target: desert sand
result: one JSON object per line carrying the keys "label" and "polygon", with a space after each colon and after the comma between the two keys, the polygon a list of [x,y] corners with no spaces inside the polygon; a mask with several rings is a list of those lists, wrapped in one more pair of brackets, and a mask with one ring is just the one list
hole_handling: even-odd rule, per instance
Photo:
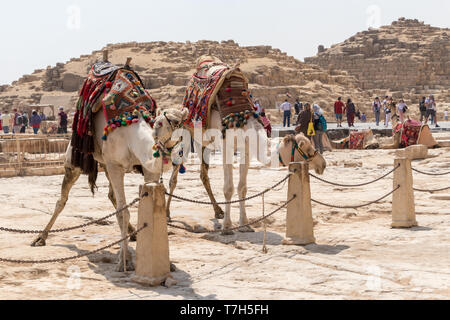
{"label": "desert sand", "polygon": [[[268,254],[262,254],[263,230],[260,224],[254,233],[237,233],[231,236],[196,234],[170,229],[170,246],[171,260],[179,269],[172,274],[179,284],[169,288],[162,287],[150,288],[131,282],[132,272],[123,274],[115,272],[119,246],[73,262],[39,265],[0,264],[0,299],[450,299],[450,195],[448,191],[433,194],[415,193],[418,227],[410,229],[391,229],[391,197],[369,207],[361,209],[332,209],[313,204],[317,244],[301,247],[281,246],[285,231],[286,209],[269,219],[268,232]],[[21,177],[0,180],[0,199],[2,204],[0,227],[42,230],[47,223],[58,197],[63,176]],[[34,235],[0,233],[0,258],[41,259],[70,256],[96,249],[119,239],[120,231],[114,218],[105,226],[96,225],[80,230],[50,236],[45,248],[30,248]],[[369,181],[382,175],[393,167],[394,150],[346,151],[325,152],[328,167],[323,177],[328,180],[349,183]],[[90,194],[86,177],[82,177],[73,189],[67,206],[57,222],[55,228],[77,225],[107,215],[115,210],[107,198],[108,186],[105,176],[101,174],[98,181],[99,189],[95,198]],[[313,198],[329,203],[344,205],[360,204],[376,199],[393,189],[392,175],[370,186],[349,189],[334,187],[312,179],[311,184]],[[212,208],[173,201],[172,212],[173,220],[210,228],[217,225]],[[250,171],[248,182],[249,196],[263,190],[286,176],[287,169],[263,168],[255,163]],[[179,186],[175,193],[197,199],[208,200],[199,178],[199,166],[191,163],[186,174],[180,177]],[[450,171],[450,148],[430,150],[428,159],[413,162],[414,167],[427,171]],[[414,173],[415,185],[424,189],[434,189],[450,185],[449,176],[431,177]],[[213,189],[219,201],[223,199],[223,173],[216,160],[210,171]],[[270,212],[287,199],[287,185],[266,195],[266,212]],[[144,180],[138,175],[127,175],[126,190],[129,202],[137,197],[139,186]],[[256,199],[247,203],[249,219],[262,216],[262,200]],[[239,209],[235,204],[232,214],[233,221],[238,222]],[[137,208],[132,208],[132,223],[137,223]],[[165,175],[165,184],[168,184],[169,175]]]}

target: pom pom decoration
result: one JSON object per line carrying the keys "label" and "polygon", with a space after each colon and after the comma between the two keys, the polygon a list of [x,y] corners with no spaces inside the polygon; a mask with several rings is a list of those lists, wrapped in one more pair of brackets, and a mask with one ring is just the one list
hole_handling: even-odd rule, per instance
{"label": "pom pom decoration", "polygon": [[184,165],[182,163],[179,170],[180,175],[181,174],[185,174],[187,170],[186,169]]}
{"label": "pom pom decoration", "polygon": [[153,157],[156,158],[160,158],[161,156],[159,150],[157,151],[154,153],[153,152]]}

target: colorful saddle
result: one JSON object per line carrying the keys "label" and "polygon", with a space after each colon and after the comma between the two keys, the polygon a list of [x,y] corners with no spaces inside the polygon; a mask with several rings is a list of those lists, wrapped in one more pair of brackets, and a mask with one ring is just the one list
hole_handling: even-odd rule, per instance
{"label": "colorful saddle", "polygon": [[252,101],[247,79],[238,67],[233,68],[227,65],[216,58],[207,56],[200,58],[197,68],[197,72],[192,77],[186,91],[182,106],[189,110],[189,115],[185,123],[186,126],[194,127],[194,122],[201,122],[204,129],[209,128],[210,120],[211,108],[215,108],[220,112],[223,122],[224,127],[228,128],[239,127],[245,125],[248,119],[252,116],[259,118]]}
{"label": "colorful saddle", "polygon": [[417,145],[422,128],[422,123],[418,121],[412,120],[408,120],[403,123],[398,123],[394,130],[395,133],[401,132],[400,147],[403,148],[413,145]]}
{"label": "colorful saddle", "polygon": [[94,147],[94,126],[93,115],[103,110],[107,124],[104,130],[103,140],[107,140],[108,135],[115,129],[128,126],[138,122],[141,117],[152,126],[156,114],[157,106],[154,100],[145,89],[143,83],[137,74],[127,66],[120,68],[108,62],[101,62],[94,65],[83,85],[77,105],[77,111],[74,118],[72,140],[72,165],[82,169],[84,174],[88,174],[96,170],[97,165],[93,157]]}

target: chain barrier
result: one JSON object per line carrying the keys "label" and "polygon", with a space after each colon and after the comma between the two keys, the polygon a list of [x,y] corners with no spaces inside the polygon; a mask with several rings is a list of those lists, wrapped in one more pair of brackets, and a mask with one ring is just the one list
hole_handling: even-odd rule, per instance
{"label": "chain barrier", "polygon": [[411,169],[416,172],[424,175],[433,176],[441,176],[450,174],[450,172],[437,173],[425,172],[419,170],[414,168]]}
{"label": "chain barrier", "polygon": [[184,227],[172,224],[173,223],[168,223],[168,226],[177,229],[189,232],[189,233],[200,234],[210,234],[221,233],[224,231],[232,232],[238,230],[242,228],[251,227],[251,226],[266,220],[280,211],[289,205],[297,196],[298,195],[294,195],[291,199],[283,204],[283,205],[267,215],[265,215],[261,218],[255,220],[245,225],[225,230],[209,230],[198,232],[196,232],[191,228]]}
{"label": "chain barrier", "polygon": [[341,209],[356,209],[368,206],[381,201],[388,197],[398,190],[400,187],[400,185],[398,185],[394,190],[387,194],[382,197],[381,198],[362,205],[352,206],[339,206],[328,204],[312,199],[310,200],[313,202],[317,204],[332,208]]}
{"label": "chain barrier", "polygon": [[40,234],[45,233],[50,234],[61,233],[76,230],[90,226],[104,221],[112,217],[117,215],[130,208],[150,194],[146,193],[141,197],[136,199],[129,204],[123,208],[105,217],[92,221],[88,223],[73,227],[58,229],[48,231],[28,230],[24,230],[8,228],[0,227],[0,231],[12,233],[25,234]]}
{"label": "chain barrier", "polygon": [[340,187],[350,187],[348,188],[356,187],[360,187],[372,184],[381,180],[385,178],[400,168],[400,163],[398,166],[381,177],[369,182],[359,184],[349,185],[336,183],[325,180],[315,175],[310,173],[310,176],[322,182],[332,185]]}
{"label": "chain barrier", "polygon": [[450,185],[449,187],[441,188],[442,189],[430,190],[426,190],[415,188],[413,188],[414,191],[426,193],[432,193],[436,192],[445,191],[450,189]]}
{"label": "chain barrier", "polygon": [[75,260],[89,256],[90,256],[99,252],[113,247],[124,242],[134,236],[135,236],[143,230],[149,226],[145,223],[144,226],[140,228],[133,233],[122,239],[113,243],[98,249],[85,253],[70,257],[63,258],[59,258],[44,260],[22,260],[10,259],[0,258],[0,262],[6,263],[25,264],[42,264],[57,263],[61,263],[66,262],[71,260]]}
{"label": "chain barrier", "polygon": [[253,196],[238,200],[223,202],[217,202],[215,203],[202,201],[194,200],[189,199],[184,197],[173,195],[167,192],[165,192],[166,195],[174,198],[181,201],[184,201],[196,204],[207,205],[213,205],[215,204],[220,205],[224,205],[240,203],[248,201],[259,197],[273,190],[288,180],[293,173],[289,173],[286,177],[279,182],[273,186]]}

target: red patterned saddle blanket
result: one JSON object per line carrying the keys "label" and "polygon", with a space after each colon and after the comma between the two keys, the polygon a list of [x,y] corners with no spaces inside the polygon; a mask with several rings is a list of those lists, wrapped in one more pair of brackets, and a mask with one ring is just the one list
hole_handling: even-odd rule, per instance
{"label": "red patterned saddle blanket", "polygon": [[189,109],[189,115],[185,123],[186,126],[194,127],[194,122],[201,122],[204,129],[209,127],[211,108],[218,110],[220,112],[224,127],[229,128],[243,126],[252,115],[256,117],[254,105],[249,92],[248,81],[239,68],[232,68],[222,62],[218,59],[213,57],[202,57],[197,66],[197,72],[192,77],[187,88],[183,102],[182,107]]}
{"label": "red patterned saddle blanket", "polygon": [[394,130],[395,133],[401,132],[400,147],[404,148],[409,146],[416,145],[419,139],[419,137],[422,127],[422,123],[418,121],[412,120],[408,120],[403,123],[404,124],[399,123]]}
{"label": "red patterned saddle blanket", "polygon": [[360,132],[352,131],[354,132],[350,132],[349,143],[349,149],[356,149],[360,150],[364,149],[364,142],[365,136],[364,132]]}
{"label": "red patterned saddle blanket", "polygon": [[97,166],[93,158],[94,146],[94,126],[93,115],[103,109],[107,124],[104,130],[103,136],[103,140],[107,140],[107,136],[115,129],[128,126],[138,122],[140,117],[144,118],[148,123],[152,124],[152,120],[156,117],[157,104],[145,89],[143,84],[137,73],[127,67],[120,68],[107,62],[100,62],[93,66],[88,75],[80,92],[79,99],[77,105],[77,111],[74,118],[72,140],[72,164],[76,167],[81,168],[85,174],[91,173]]}

